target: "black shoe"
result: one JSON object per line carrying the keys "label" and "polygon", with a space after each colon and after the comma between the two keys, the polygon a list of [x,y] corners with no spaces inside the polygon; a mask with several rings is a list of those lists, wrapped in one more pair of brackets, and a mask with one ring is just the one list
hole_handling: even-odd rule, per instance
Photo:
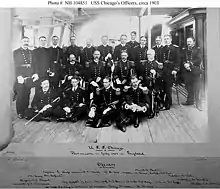
{"label": "black shoe", "polygon": [[79,120],[75,117],[74,117],[70,120],[74,123],[78,121]]}
{"label": "black shoe", "polygon": [[57,118],[56,121],[58,122],[62,122],[67,121],[67,118]]}
{"label": "black shoe", "polygon": [[136,128],[140,127],[139,126],[139,119],[137,117],[134,124],[135,129]]}
{"label": "black shoe", "polygon": [[119,130],[123,131],[121,132],[126,132],[126,127],[125,126],[121,126],[120,128],[119,126]]}
{"label": "black shoe", "polygon": [[91,126],[93,122],[93,119],[89,118],[86,122],[86,126]]}
{"label": "black shoe", "polygon": [[103,128],[104,127],[108,127],[111,126],[111,121],[106,122],[108,123],[102,123]]}
{"label": "black shoe", "polygon": [[24,115],[22,114],[18,114],[18,118],[20,119],[24,119]]}
{"label": "black shoe", "polygon": [[155,115],[156,114],[152,113],[146,117],[148,117],[148,119],[152,119]]}
{"label": "black shoe", "polygon": [[40,121],[46,121],[51,122],[51,118],[49,117],[42,117]]}

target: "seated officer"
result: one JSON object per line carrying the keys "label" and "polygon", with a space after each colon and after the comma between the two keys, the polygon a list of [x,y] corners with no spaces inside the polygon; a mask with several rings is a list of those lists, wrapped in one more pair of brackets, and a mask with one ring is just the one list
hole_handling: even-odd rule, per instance
{"label": "seated officer", "polygon": [[80,78],[77,76],[73,76],[71,80],[72,87],[70,91],[64,92],[65,93],[65,97],[62,100],[62,104],[61,102],[54,111],[54,113],[58,119],[57,120],[57,121],[61,121],[70,120],[73,122],[76,122],[85,115],[86,115],[87,111],[87,104],[85,95],[85,91],[81,88],[80,89],[79,84]]}
{"label": "seated officer", "polygon": [[139,86],[139,82],[136,76],[132,76],[131,81],[131,87],[127,89],[127,93],[126,91],[125,94],[123,105],[123,109],[126,116],[130,118],[130,123],[134,124],[134,126],[135,128],[139,127],[140,119],[142,117],[148,116],[150,112],[150,100],[146,90],[146,88],[142,88]]}
{"label": "seated officer", "polygon": [[49,79],[47,78],[43,78],[41,81],[41,89],[35,93],[33,100],[31,104],[31,108],[27,109],[25,113],[25,117],[28,119],[30,119],[39,113],[39,115],[33,120],[38,121],[44,120],[51,121],[51,117],[54,116],[54,110],[58,104],[60,99],[57,90],[51,88],[50,86]]}
{"label": "seated officer", "polygon": [[92,125],[97,127],[102,126],[109,126],[111,125],[111,121],[115,120],[117,125],[117,123],[118,123],[120,111],[119,112],[121,101],[121,96],[120,89],[112,89],[110,81],[110,77],[106,77],[103,79],[103,83],[104,87],[100,89],[99,88],[96,90],[96,94],[94,98],[94,100],[91,104],[90,111],[88,117],[87,125]]}
{"label": "seated officer", "polygon": [[115,62],[115,67],[113,71],[113,78],[114,86],[118,87],[123,88],[124,86],[129,84],[129,81],[132,74],[133,76],[131,68],[132,66],[132,62],[130,61],[128,61],[128,53],[126,51],[122,51],[121,54],[121,60],[120,60],[117,62]]}
{"label": "seated officer", "polygon": [[62,82],[61,88],[63,89],[69,86],[72,87],[71,80],[71,78],[75,75],[82,76],[82,67],[78,61],[77,61],[75,56],[74,54],[70,54],[69,57],[69,61],[67,65],[62,70],[62,74],[61,72],[62,78],[61,82]]}

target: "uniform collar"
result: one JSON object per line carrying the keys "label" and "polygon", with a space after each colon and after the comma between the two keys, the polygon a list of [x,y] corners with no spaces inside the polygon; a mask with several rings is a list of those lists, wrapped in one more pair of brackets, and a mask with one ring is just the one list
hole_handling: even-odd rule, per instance
{"label": "uniform collar", "polygon": [[54,45],[51,47],[56,48],[58,47],[58,45]]}

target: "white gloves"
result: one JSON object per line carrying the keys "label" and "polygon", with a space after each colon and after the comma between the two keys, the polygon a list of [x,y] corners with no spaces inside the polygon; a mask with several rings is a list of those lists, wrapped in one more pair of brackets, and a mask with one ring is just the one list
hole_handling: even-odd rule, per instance
{"label": "white gloves", "polygon": [[151,69],[150,71],[153,75],[154,77],[156,73],[156,71],[154,69]]}
{"label": "white gloves", "polygon": [[33,78],[33,82],[37,81],[39,78],[38,74],[35,74],[31,77]]}
{"label": "white gloves", "polygon": [[73,76],[68,76],[68,80],[71,80]]}
{"label": "white gloves", "polygon": [[103,115],[104,115],[109,111],[112,109],[108,107],[108,108],[103,111]]}
{"label": "white gloves", "polygon": [[24,79],[22,76],[18,76],[17,79],[19,84],[23,84],[25,80]]}
{"label": "white gloves", "polygon": [[172,75],[175,75],[176,77],[177,71],[173,70],[172,73]]}
{"label": "white gloves", "polygon": [[39,111],[41,113],[47,110],[47,109],[52,107],[49,103],[48,105],[46,105],[43,107],[44,108]]}
{"label": "white gloves", "polygon": [[97,77],[96,82],[97,84],[101,79],[101,77]]}
{"label": "white gloves", "polygon": [[69,107],[65,107],[62,109],[68,113],[72,112],[71,111],[71,109]]}
{"label": "white gloves", "polygon": [[98,84],[96,82],[92,81],[91,84],[92,85],[95,87],[98,87]]}
{"label": "white gloves", "polygon": [[117,78],[116,81],[117,84],[121,84],[121,80],[120,82],[119,78]]}
{"label": "white gloves", "polygon": [[109,52],[105,58],[105,60],[106,62],[108,58],[112,58],[112,56]]}
{"label": "white gloves", "polygon": [[190,64],[189,63],[185,63],[184,66],[187,70],[190,70]]}
{"label": "white gloves", "polygon": [[95,114],[95,108],[91,108],[91,109],[88,116],[91,118],[94,118]]}

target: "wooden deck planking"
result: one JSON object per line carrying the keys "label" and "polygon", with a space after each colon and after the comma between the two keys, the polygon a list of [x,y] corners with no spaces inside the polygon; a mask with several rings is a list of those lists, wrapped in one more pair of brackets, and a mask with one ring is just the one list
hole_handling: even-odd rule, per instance
{"label": "wooden deck planking", "polygon": [[171,124],[171,125],[175,132],[181,142],[187,143],[190,142],[188,143],[194,142],[194,139],[193,138],[184,127],[183,124],[186,122],[182,122],[181,124],[181,120],[173,113],[178,107],[175,107],[175,109],[170,109],[170,111],[168,111],[169,115],[167,115],[167,118]]}
{"label": "wooden deck planking", "polygon": [[124,133],[119,130],[114,126],[113,128],[112,126],[111,139],[112,143],[128,143],[129,141],[130,136],[129,138],[130,128],[131,130],[130,126],[128,126],[127,131],[128,132]]}
{"label": "wooden deck planking", "polygon": [[113,127],[104,127],[106,128],[101,128],[99,133],[97,137],[97,142],[100,143],[111,143],[112,140],[111,139]]}
{"label": "wooden deck planking", "polygon": [[154,142],[153,139],[151,131],[150,131],[148,122],[145,121],[147,120],[143,120],[143,122],[141,122],[139,127],[142,127],[143,135],[144,133],[145,142],[149,143],[153,143]]}
{"label": "wooden deck planking", "polygon": [[[55,123],[57,122],[31,122],[28,126],[24,127],[25,120],[16,119],[15,110],[15,103],[13,103],[12,116],[15,131],[15,135],[11,142],[24,143],[91,143],[95,142],[100,143],[145,143],[143,142],[152,143],[178,143],[201,142],[206,142],[207,138],[208,122],[207,111],[201,112],[194,107],[188,106],[177,105],[177,100],[175,90],[173,92],[173,102],[174,106],[168,111],[161,111],[158,116],[148,120],[145,117],[138,128],[135,128],[131,125],[127,127],[126,133],[124,133],[119,130],[113,125],[109,127],[101,128],[91,128],[85,126],[85,120],[79,121],[77,123],[65,122]],[[183,95],[179,94],[180,102],[184,102],[185,98]]]}
{"label": "wooden deck planking", "polygon": [[[193,139],[193,141],[197,142],[201,142],[204,141],[204,137],[201,136],[200,131],[202,131],[197,128],[199,127],[195,127],[195,125],[191,122],[188,114],[187,112],[188,111],[183,111],[183,107],[179,108],[175,110],[176,117],[180,119],[181,126],[184,127],[185,127],[186,130],[190,135]],[[188,110],[192,107],[187,107],[187,110]],[[199,124],[199,118],[197,118],[198,120],[197,124]],[[195,111],[197,111],[196,108]]]}

